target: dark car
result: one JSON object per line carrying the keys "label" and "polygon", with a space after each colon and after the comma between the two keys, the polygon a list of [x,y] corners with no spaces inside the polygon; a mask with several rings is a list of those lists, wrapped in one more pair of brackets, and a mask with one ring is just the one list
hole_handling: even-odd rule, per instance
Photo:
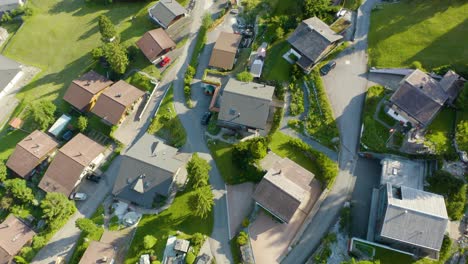
{"label": "dark car", "polygon": [[100,183],[99,182],[101,179],[101,177],[94,174],[90,174],[86,176],[86,179],[96,183]]}
{"label": "dark car", "polygon": [[202,125],[206,125],[208,124],[210,119],[212,115],[212,113],[210,112],[205,112],[202,117],[201,119],[201,123]]}
{"label": "dark car", "polygon": [[335,61],[331,61],[329,62],[321,68],[320,69],[321,74],[323,75],[327,75],[330,71],[336,67],[336,63]]}

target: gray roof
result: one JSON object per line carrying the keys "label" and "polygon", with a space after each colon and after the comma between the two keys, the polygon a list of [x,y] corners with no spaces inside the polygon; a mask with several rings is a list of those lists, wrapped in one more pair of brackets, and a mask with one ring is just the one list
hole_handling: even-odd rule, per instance
{"label": "gray roof", "polygon": [[432,121],[448,98],[447,94],[443,89],[440,84],[425,73],[419,70],[415,70],[405,77],[400,84],[400,86],[390,99],[390,102],[397,106],[400,109],[426,127]]}
{"label": "gray roof", "polygon": [[397,187],[404,186],[416,189],[423,190],[423,184],[424,172],[425,168],[424,163],[418,161],[414,161],[395,157],[390,158],[385,158],[381,160],[382,169],[381,176],[381,184],[391,183],[392,185]]}
{"label": "gray roof", "polygon": [[20,0],[1,0],[0,3],[0,12],[3,12],[12,10],[18,8],[21,4],[20,5]]}
{"label": "gray roof", "polygon": [[262,59],[255,59],[251,66],[250,73],[255,77],[260,77],[261,75],[264,63]]}
{"label": "gray roof", "polygon": [[169,26],[173,19],[177,17],[186,13],[187,13],[187,10],[183,7],[175,0],[161,0],[154,5],[154,6],[149,9],[149,12],[152,17],[157,19],[161,25],[162,26],[166,28]]}
{"label": "gray roof", "polygon": [[464,88],[464,84],[466,81],[465,79],[450,69],[443,77],[440,81],[439,83],[444,91],[446,92],[449,97],[449,99],[450,103],[454,101],[458,95],[463,89]]}
{"label": "gray roof", "polygon": [[312,17],[301,22],[292,35],[288,38],[288,42],[298,51],[308,59],[307,62],[310,63],[315,63],[320,60],[324,53],[330,45],[339,40],[342,39],[342,36],[337,34],[332,30],[330,29],[328,25],[316,17]]}
{"label": "gray roof", "polygon": [[438,251],[440,249],[447,225],[448,219],[444,199],[441,195],[431,193],[403,186],[399,188],[394,187],[389,183],[387,183],[387,193],[388,205],[386,209],[385,216],[380,234],[383,237],[420,247]]}
{"label": "gray roof", "polygon": [[156,194],[167,196],[174,177],[185,165],[186,161],[186,157],[180,154],[177,149],[165,144],[155,136],[148,134],[144,134],[128,151],[121,159],[117,179],[113,189],[113,193],[116,197],[133,202],[143,207],[151,208]]}
{"label": "gray roof", "polygon": [[270,104],[272,100],[275,87],[251,82],[241,82],[231,78],[226,85],[222,95],[220,98],[221,104],[218,119],[219,121],[229,123],[255,128],[264,129],[266,125],[269,113]]}
{"label": "gray roof", "polygon": [[182,239],[177,239],[175,242],[174,246],[174,250],[183,252],[187,253],[189,248],[190,242],[188,240]]}
{"label": "gray roof", "polygon": [[2,55],[0,55],[0,92],[6,87],[21,70],[21,64],[18,63]]}

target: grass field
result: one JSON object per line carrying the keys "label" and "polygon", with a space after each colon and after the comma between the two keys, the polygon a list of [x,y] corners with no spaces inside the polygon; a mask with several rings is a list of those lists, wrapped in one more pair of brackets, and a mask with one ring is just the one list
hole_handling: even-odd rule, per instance
{"label": "grass field", "polygon": [[372,11],[369,36],[369,54],[371,66],[388,67],[408,67],[414,61],[420,61],[426,69],[448,64],[452,64],[458,72],[468,73],[468,49],[466,49],[466,37],[468,33],[468,2],[463,0],[448,1],[432,0],[404,0],[395,4],[384,4],[382,8]]}
{"label": "grass field", "polygon": [[451,142],[452,140],[452,136],[454,133],[455,116],[455,111],[451,109],[445,108],[440,112],[429,126],[428,131],[425,137],[429,145],[434,147],[436,154],[444,155],[447,158],[456,157],[455,150]]}
{"label": "grass field", "polygon": [[265,63],[262,74],[262,79],[269,80],[285,81],[289,81],[291,77],[292,65],[283,58],[281,57],[290,49],[290,45],[285,41],[280,42],[275,44],[267,50],[267,55],[265,61]]}
{"label": "grass field", "polygon": [[192,235],[197,232],[201,233],[205,235],[210,235],[212,231],[214,218],[212,213],[205,219],[194,216],[188,206],[188,200],[191,193],[189,192],[179,193],[172,204],[168,209],[157,215],[145,215],[138,224],[138,228],[134,237],[125,261],[126,264],[132,264],[137,263],[140,256],[140,252],[143,248],[142,242],[144,236],[148,234],[152,235],[158,239],[155,248],[155,255],[157,255],[158,260],[162,260],[164,250],[168,236],[175,235],[178,230],[188,235]]}
{"label": "grass field", "polygon": [[224,180],[228,184],[236,184],[238,178],[240,174],[239,168],[235,167],[232,161],[232,157],[233,145],[219,141],[210,141],[208,145],[209,149]]}

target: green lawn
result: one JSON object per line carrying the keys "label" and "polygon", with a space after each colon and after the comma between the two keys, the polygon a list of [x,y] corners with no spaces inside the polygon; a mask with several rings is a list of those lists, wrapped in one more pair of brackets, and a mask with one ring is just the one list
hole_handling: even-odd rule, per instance
{"label": "green lawn", "polygon": [[353,10],[357,10],[362,3],[362,0],[344,0],[344,5],[343,7],[347,9]]}
{"label": "green lawn", "polygon": [[394,251],[364,243],[355,241],[356,245],[357,247],[357,245],[361,246],[361,249],[366,249],[366,251],[371,249],[375,249],[375,253],[374,260],[380,260],[380,263],[383,264],[399,263],[400,264],[409,264],[414,263],[414,259],[409,255],[404,254]]}
{"label": "green lawn", "polygon": [[239,175],[241,174],[238,168],[233,165],[232,158],[233,145],[219,141],[211,141],[207,144],[216,163],[217,167],[221,174],[224,180],[228,184],[235,184],[239,182]]}
{"label": "green lawn", "polygon": [[454,157],[456,158],[455,150],[451,143],[452,141],[452,136],[454,133],[453,129],[455,121],[455,111],[451,109],[444,108],[436,117],[430,125],[429,125],[427,134],[426,135],[427,144],[434,147],[435,152],[439,155],[443,155],[447,158]]}
{"label": "green lawn", "polygon": [[290,45],[286,41],[282,41],[275,44],[268,49],[262,74],[262,79],[269,80],[286,81],[290,81],[292,68],[292,65],[282,57],[290,48]]}
{"label": "green lawn", "polygon": [[181,122],[176,113],[173,103],[173,89],[172,84],[165,97],[161,103],[161,105],[155,118],[154,117],[151,124],[148,129],[148,133],[154,134],[166,140],[168,144],[169,144],[175,147],[180,147],[184,145],[186,141],[186,133],[184,128]]}
{"label": "green lawn", "polygon": [[369,38],[369,54],[371,66],[388,67],[409,67],[413,61],[420,61],[426,69],[448,64],[454,65],[457,71],[466,73],[468,69],[468,49],[466,49],[466,37],[468,33],[468,21],[467,16],[468,2],[463,0],[448,1],[432,0],[403,0],[398,3],[384,4],[382,9],[374,10],[371,15]]}
{"label": "green lawn", "polygon": [[158,260],[162,260],[163,254],[167,239],[171,235],[175,235],[178,230],[188,235],[192,235],[198,232],[207,235],[211,234],[213,227],[213,213],[206,219],[204,219],[194,216],[188,206],[188,199],[192,192],[185,192],[177,195],[173,203],[168,209],[157,215],[145,215],[140,221],[125,261],[126,264],[133,264],[137,262],[140,256],[140,253],[143,248],[142,242],[144,236],[149,234],[152,235],[158,239],[155,248],[155,255],[157,255]]}
{"label": "green lawn", "polygon": [[135,72],[135,73],[129,76],[125,81],[138,88],[141,90],[146,91],[151,93],[153,90],[155,86],[155,84],[151,83],[151,79],[148,77],[144,75],[137,72]]}

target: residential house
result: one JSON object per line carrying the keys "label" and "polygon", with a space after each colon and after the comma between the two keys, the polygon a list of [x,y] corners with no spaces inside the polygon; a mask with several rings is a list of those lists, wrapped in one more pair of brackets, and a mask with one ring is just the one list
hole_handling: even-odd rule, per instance
{"label": "residential house", "polygon": [[165,144],[155,136],[149,134],[145,134],[121,157],[117,178],[113,190],[113,194],[116,198],[125,202],[132,203],[145,208],[152,208],[155,201],[168,197],[175,178],[181,175],[185,172],[185,165],[189,158],[186,154],[179,153],[177,149]]}
{"label": "residential house", "polygon": [[175,243],[174,244],[174,250],[177,252],[181,252],[179,253],[186,254],[188,252],[190,243],[188,240],[182,239],[176,239]]}
{"label": "residential house", "polygon": [[306,72],[310,72],[314,66],[324,58],[339,42],[343,37],[337,34],[325,23],[316,17],[312,17],[301,22],[296,29],[293,34],[286,40],[291,44],[293,53],[298,59],[295,63]]}
{"label": "residential house", "polygon": [[266,127],[268,119],[272,115],[274,107],[272,105],[274,91],[274,87],[262,84],[251,82],[242,82],[231,78],[227,83],[220,97],[220,109],[218,117],[218,125],[221,126],[234,129],[246,130],[250,129],[255,130],[260,129],[264,130]]}
{"label": "residential house", "polygon": [[0,55],[0,98],[6,95],[21,78],[23,76],[22,65],[4,56]]}
{"label": "residential house", "polygon": [[113,82],[109,80],[103,76],[93,71],[91,71],[86,73],[78,79],[74,80],[68,88],[63,98],[66,101],[72,105],[76,109],[82,112],[85,111],[89,111],[93,107],[99,96],[104,90],[110,86]]}
{"label": "residential house", "polygon": [[18,176],[24,178],[29,178],[34,173],[36,168],[54,154],[57,148],[58,144],[55,140],[43,132],[38,130],[36,130],[18,143],[13,153],[7,161],[6,166]]}
{"label": "residential house", "polygon": [[11,213],[0,225],[0,264],[11,264],[16,262],[13,262],[13,257],[18,254],[23,246],[29,243],[36,234],[31,228]]}
{"label": "residential house", "polygon": [[387,157],[381,160],[382,169],[381,174],[381,179],[380,184],[384,185],[391,182],[392,186],[399,187],[404,186],[416,189],[423,190],[424,185],[425,165],[424,161],[415,161],[400,157],[394,157]]}
{"label": "residential house", "polygon": [[89,245],[81,258],[80,262],[77,264],[92,264],[96,263],[107,264],[113,264],[115,260],[114,259],[116,255],[116,249],[111,245],[106,243],[95,241],[90,241]]}
{"label": "residential house", "polygon": [[11,11],[20,7],[24,5],[24,1],[22,0],[4,0],[0,1],[0,18],[2,14],[7,11]]}
{"label": "residential house", "polygon": [[418,256],[428,256],[432,258],[438,258],[448,221],[447,213],[443,196],[403,186],[399,187],[393,186],[390,182],[380,187],[378,201],[375,228],[375,241],[389,245],[394,248],[413,253]]}
{"label": "residential house", "polygon": [[164,29],[160,28],[148,31],[138,40],[136,44],[151,63],[156,63],[163,54],[168,52],[176,47],[176,44],[169,36]]}
{"label": "residential house", "polygon": [[315,202],[316,198],[319,194],[315,190],[320,190],[320,184],[315,180],[313,174],[299,165],[287,158],[283,158],[275,162],[268,170],[263,178],[257,186],[253,196],[256,204],[263,208],[284,223],[289,223],[293,217],[298,212],[306,216],[311,208],[310,201]]}
{"label": "residential house", "polygon": [[101,94],[97,100],[96,105],[92,108],[91,112],[102,118],[105,122],[114,125],[119,125],[131,111],[136,104],[140,101],[145,93],[141,90],[133,86],[122,80],[120,80],[112,85]]}
{"label": "residential house", "polygon": [[451,103],[457,97],[459,92],[463,89],[463,85],[465,80],[452,71],[449,71],[439,82],[432,78],[428,74],[416,69],[405,77],[400,83],[399,87],[395,93],[390,98],[390,105],[387,112],[394,119],[401,122],[406,125],[410,125],[416,128],[425,128],[430,124],[446,103]]}
{"label": "residential house", "polygon": [[101,145],[84,135],[79,133],[63,146],[59,150],[39,184],[39,187],[46,192],[58,192],[62,193],[68,197],[80,182],[84,176],[93,171],[97,168],[104,158],[103,152],[106,149]]}
{"label": "residential house", "polygon": [[239,45],[242,39],[242,35],[231,33],[225,32],[221,32],[213,48],[209,63],[209,66],[226,70],[230,70],[233,68],[236,58]]}
{"label": "residential house", "polygon": [[148,10],[150,18],[155,22],[165,29],[166,29],[178,20],[183,17],[188,13],[186,9],[179,4],[176,0],[160,0],[153,6]]}

